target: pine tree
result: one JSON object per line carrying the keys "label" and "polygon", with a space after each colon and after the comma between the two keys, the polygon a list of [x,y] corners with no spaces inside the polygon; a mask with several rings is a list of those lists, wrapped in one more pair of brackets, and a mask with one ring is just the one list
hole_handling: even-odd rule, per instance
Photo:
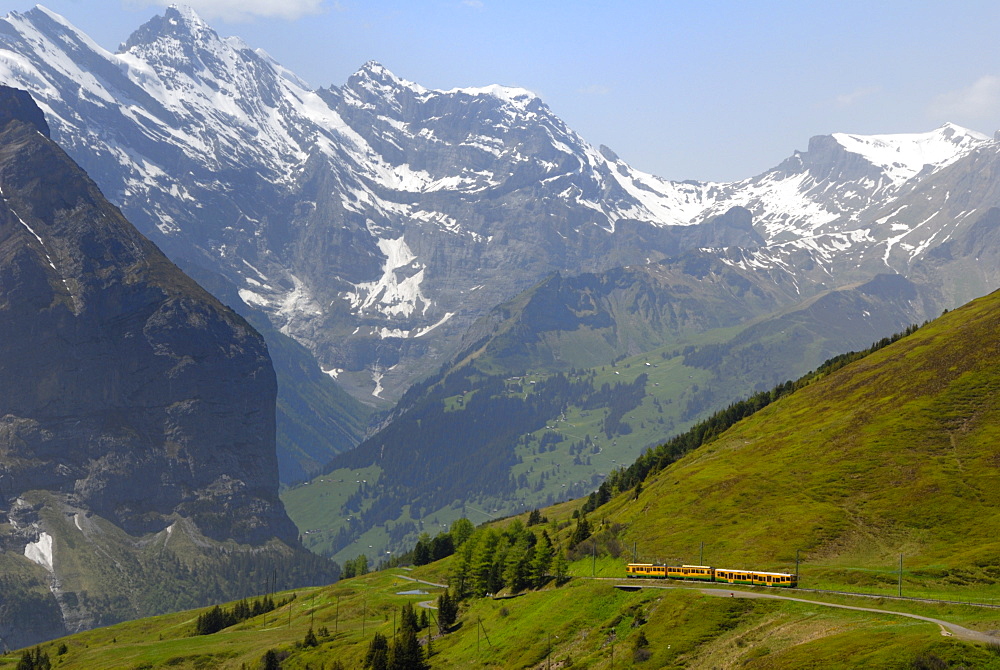
{"label": "pine tree", "polygon": [[363,667],[372,670],[388,670],[388,656],[389,648],[388,641],[385,636],[380,633],[376,632],[373,636],[366,654]]}
{"label": "pine tree", "polygon": [[421,566],[431,562],[432,558],[431,549],[431,539],[427,533],[422,533],[419,537],[413,551],[413,566]]}
{"label": "pine tree", "polygon": [[458,609],[458,602],[457,598],[450,595],[447,590],[438,597],[438,622],[440,627],[443,632],[448,632],[457,621]]}
{"label": "pine tree", "polygon": [[517,542],[507,553],[503,577],[505,583],[515,594],[529,585],[530,578],[529,574],[531,559],[534,554],[534,548],[528,547],[527,539],[522,536]]}
{"label": "pine tree", "polygon": [[424,653],[414,630],[408,629],[400,632],[390,648],[388,658],[388,670],[430,670],[430,666],[424,657]]}
{"label": "pine tree", "polygon": [[411,631],[416,632],[419,630],[419,626],[416,613],[411,603],[406,603],[401,607],[400,616],[400,631]]}
{"label": "pine tree", "polygon": [[457,585],[455,597],[461,599],[466,597],[471,586],[471,567],[473,543],[467,541],[456,553],[456,557],[452,565],[450,583]]}
{"label": "pine tree", "polygon": [[564,552],[560,550],[556,552],[553,560],[551,569],[556,581],[557,585],[560,585],[566,581],[568,574],[569,567],[567,558]]}
{"label": "pine tree", "polygon": [[574,547],[591,536],[591,532],[590,525],[585,516],[581,515],[578,522],[570,541],[570,546]]}
{"label": "pine tree", "polygon": [[476,597],[484,597],[490,590],[494,555],[499,537],[498,532],[492,528],[488,528],[480,536],[475,545],[470,563],[470,576],[471,580],[470,589],[471,594]]}
{"label": "pine tree", "polygon": [[534,559],[532,565],[532,579],[536,588],[540,587],[548,580],[548,573],[552,564],[554,551],[551,540],[546,531],[543,530],[540,540],[535,548]]}
{"label": "pine tree", "polygon": [[455,547],[457,548],[463,545],[471,536],[475,529],[471,521],[464,517],[453,522],[449,530],[451,536]]}
{"label": "pine tree", "polygon": [[49,655],[44,652],[41,647],[35,647],[34,650],[28,650],[21,654],[21,659],[17,663],[16,670],[48,670],[53,666],[49,660]]}
{"label": "pine tree", "polygon": [[280,670],[280,661],[277,653],[273,648],[265,653],[261,660],[261,666],[262,670]]}

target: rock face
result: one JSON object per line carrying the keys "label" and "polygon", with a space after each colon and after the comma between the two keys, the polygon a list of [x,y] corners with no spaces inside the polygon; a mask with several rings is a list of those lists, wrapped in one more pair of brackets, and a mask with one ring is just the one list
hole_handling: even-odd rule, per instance
{"label": "rock face", "polygon": [[103,516],[131,534],[159,532],[181,517],[191,518],[204,535],[216,539],[258,544],[274,537],[294,543],[297,533],[278,502],[274,431],[275,379],[264,341],[247,323],[185,276],[105,200],[94,183],[48,137],[38,108],[25,103],[25,94],[5,87],[0,92],[0,301],[0,490],[8,500],[35,489],[59,492],[75,505]]}
{"label": "rock face", "polygon": [[[24,86],[42,101],[57,140],[80,162],[135,224],[186,269],[206,268],[228,281],[228,293],[242,297],[244,315],[259,309],[278,331],[301,342],[343,387],[368,402],[396,400],[414,380],[435,370],[457,351],[467,329],[491,309],[554,273],[601,272],[626,265],[656,262],[700,247],[731,248],[717,257],[768,276],[792,268],[803,299],[889,271],[906,275],[933,247],[959,234],[998,202],[986,168],[1000,156],[1000,143],[950,124],[925,134],[866,136],[838,134],[813,138],[807,148],[759,176],[727,184],[670,181],[635,170],[608,148],[589,145],[530,91],[500,86],[435,91],[402,79],[375,61],[364,64],[344,85],[312,90],[293,74],[237,38],[222,38],[190,10],[171,7],[134,32],[117,54],[104,51],[62,18],[41,8],[7,16],[0,31],[0,81]],[[968,295],[942,294],[943,307],[962,303]],[[291,453],[311,440],[279,447]],[[990,290],[976,280],[973,292]]]}

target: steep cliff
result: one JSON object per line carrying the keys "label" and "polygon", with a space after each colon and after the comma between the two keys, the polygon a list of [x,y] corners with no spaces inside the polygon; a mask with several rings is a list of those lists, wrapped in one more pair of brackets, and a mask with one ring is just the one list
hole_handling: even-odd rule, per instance
{"label": "steep cliff", "polygon": [[[275,377],[264,341],[248,323],[216,300],[170,262],[111,205],[82,170],[50,138],[42,114],[25,92],[0,86],[0,389],[0,544],[7,564],[19,554],[45,569],[69,630],[127,617],[138,608],[133,596],[144,587],[129,587],[147,568],[139,552],[156,536],[169,553],[184,535],[184,557],[207,556],[225,544],[229,550],[270,545],[288,556],[297,553],[297,532],[279,502],[275,440]],[[122,603],[87,607],[78,596],[87,587],[91,598],[99,597],[108,575],[90,572],[81,556],[97,552],[116,556],[98,569],[124,575],[114,594]],[[0,621],[0,631],[20,642],[30,641],[6,621]],[[0,594],[0,617],[11,606]]]}

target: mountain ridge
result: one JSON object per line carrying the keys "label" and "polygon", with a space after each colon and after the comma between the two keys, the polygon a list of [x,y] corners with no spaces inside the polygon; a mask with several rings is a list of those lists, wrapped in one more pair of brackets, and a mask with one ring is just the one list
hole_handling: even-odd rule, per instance
{"label": "mountain ridge", "polygon": [[0,383],[5,388],[0,407],[0,572],[11,577],[0,591],[0,642],[19,646],[80,629],[202,601],[215,589],[235,593],[247,588],[250,571],[239,577],[234,566],[282,565],[283,579],[295,582],[333,575],[334,567],[305,551],[279,499],[275,434],[275,376],[265,342],[250,324],[185,275],[106,200],[95,183],[47,136],[40,111],[23,91],[0,87],[0,272]]}
{"label": "mountain ridge", "polygon": [[[295,75],[235,38],[222,38],[196,16],[170,9],[135,32],[116,55],[103,50],[41,9],[7,17],[12,29],[0,51],[0,80],[22,82],[47,104],[60,138],[137,223],[175,257],[196,259],[226,276],[250,307],[264,311],[278,328],[312,350],[321,367],[358,398],[377,404],[397,399],[408,385],[445,361],[476,317],[553,272],[595,271],[666,258],[701,242],[682,232],[740,205],[752,213],[758,262],[780,271],[783,243],[845,284],[905,266],[873,250],[888,245],[896,254],[920,223],[898,215],[878,224],[874,211],[909,196],[922,164],[874,159],[895,147],[925,147],[935,174],[962,161],[970,151],[995,146],[986,137],[948,125],[926,134],[869,137],[841,134],[810,140],[810,148],[760,176],[729,184],[667,181],[635,170],[610,151],[590,146],[527,90],[494,86],[436,91],[402,79],[375,61],[364,64],[344,85],[308,91]],[[60,97],[68,76],[34,60],[26,36],[57,54],[66,39],[80,46],[57,62],[73,81],[87,82],[82,106],[71,111]],[[116,139],[80,131],[79,120],[85,116],[117,129]],[[748,246],[746,238],[711,241],[711,246]],[[114,99],[135,101],[134,108],[115,110]],[[152,138],[178,143],[178,148],[153,147]],[[839,178],[854,186],[833,189]],[[866,150],[849,152],[851,142]]]}

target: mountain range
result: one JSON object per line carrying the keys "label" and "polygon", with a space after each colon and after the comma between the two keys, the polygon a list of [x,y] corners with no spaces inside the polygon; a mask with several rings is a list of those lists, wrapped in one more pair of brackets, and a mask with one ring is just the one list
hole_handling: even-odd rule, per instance
{"label": "mountain range", "polygon": [[[608,148],[589,145],[530,91],[502,86],[432,90],[400,78],[378,62],[365,63],[344,85],[313,89],[266,54],[233,37],[223,38],[189,9],[173,6],[141,27],[112,54],[62,18],[38,6],[0,21],[0,81],[29,91],[41,107],[56,139],[135,225],[179,265],[265,333],[278,375],[278,461],[284,483],[317,473],[328,460],[368,439],[362,454],[406,449],[366,427],[371,408],[383,411],[374,428],[387,428],[449,373],[474,360],[485,375],[518,376],[534,369],[549,376],[647,354],[684,363],[656,402],[676,402],[673,423],[633,432],[627,456],[738,396],[803,373],[830,355],[858,347],[984,294],[1000,281],[996,169],[998,140],[949,124],[922,135],[821,135],[770,171],[732,184],[672,181],[635,170]],[[563,482],[589,486],[609,463]],[[457,502],[477,492],[458,487]]]}
{"label": "mountain range", "polygon": [[[723,257],[760,272],[783,273],[807,260],[817,266],[811,283],[829,288],[884,271],[906,273],[930,251],[974,223],[995,200],[991,188],[961,188],[998,153],[994,140],[950,124],[924,135],[821,136],[771,171],[733,184],[670,181],[635,170],[606,147],[595,148],[565,125],[537,96],[526,90],[499,86],[438,91],[403,80],[375,61],[367,63],[342,86],[312,90],[292,73],[237,38],[222,38],[189,9],[173,6],[138,29],[114,54],[106,51],[53,12],[40,8],[6,16],[0,48],[0,80],[29,89],[46,113],[56,137],[129,217],[182,266],[201,265],[226,277],[247,304],[266,312],[275,327],[309,347],[325,370],[360,398],[395,400],[413,380],[442,363],[477,316],[555,271],[597,271],[667,258],[695,248],[739,248]],[[698,228],[736,206],[750,210],[753,229],[717,225],[710,236]],[[801,293],[817,291],[797,277]]]}
{"label": "mountain range", "polygon": [[279,565],[288,583],[334,576],[335,569],[305,551],[279,499],[275,439],[276,378],[262,337],[243,319],[185,275],[106,201],[94,182],[52,141],[42,112],[26,92],[0,86],[0,385],[0,583],[0,647],[18,647],[69,632],[207,601],[214,589],[240,596],[256,585],[256,572]]}
{"label": "mountain range", "polygon": [[[348,668],[365,664],[375,634],[404,636],[408,609],[439,596],[467,593],[454,628],[438,627],[446,600],[421,631],[428,667],[511,666],[714,668],[999,668],[995,607],[1000,579],[1000,549],[991,527],[1000,507],[995,441],[1000,383],[1000,292],[995,292],[896,338],[835,362],[771,394],[716,414],[684,451],[660,449],[614,479],[620,490],[480,525],[457,524],[396,559],[396,565],[327,586],[278,595],[285,604],[269,617],[223,622],[217,632],[195,635],[196,625],[212,615],[208,608],[86,632],[44,645],[39,649],[65,668],[125,666],[241,668],[277,657],[287,666],[319,666],[333,659]],[[728,571],[747,570],[795,574],[798,588],[626,579],[626,562],[698,563]],[[234,613],[242,605],[231,602],[221,610]]]}

